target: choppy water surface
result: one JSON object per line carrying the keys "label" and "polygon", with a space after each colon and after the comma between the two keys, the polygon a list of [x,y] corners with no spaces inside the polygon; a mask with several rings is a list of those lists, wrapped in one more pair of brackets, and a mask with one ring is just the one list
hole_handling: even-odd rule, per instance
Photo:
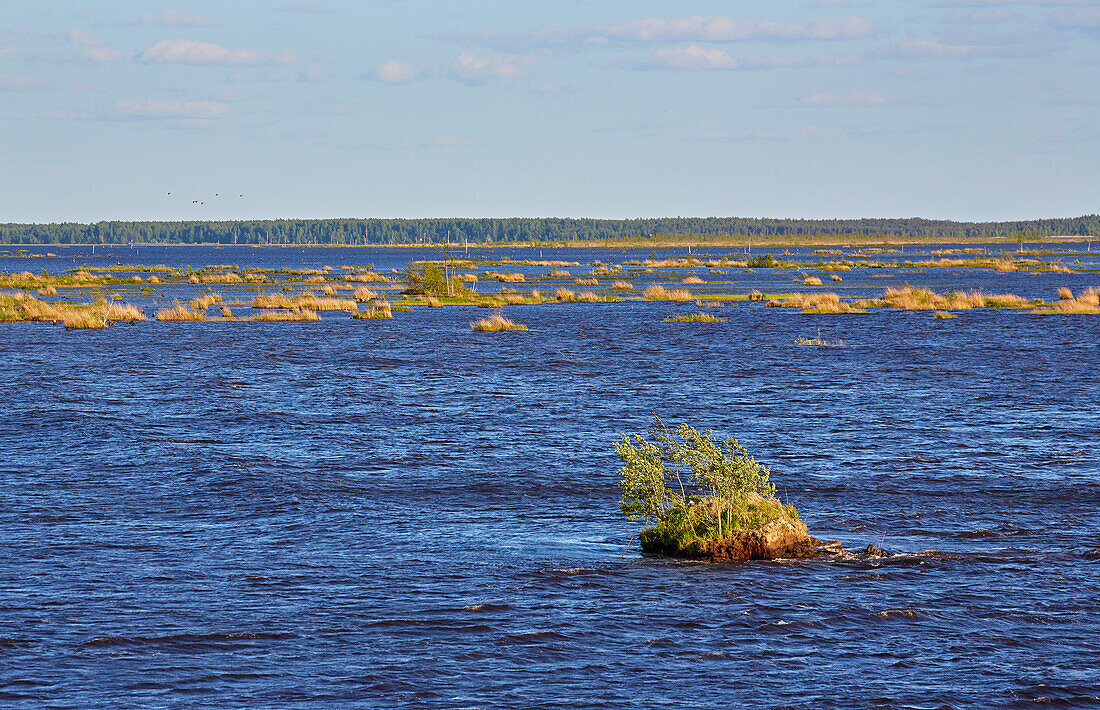
{"label": "choppy water surface", "polygon": [[[529,333],[476,334],[467,327],[477,308],[420,308],[387,321],[356,321],[335,313],[316,323],[142,323],[99,331],[70,331],[44,324],[0,325],[0,703],[8,707],[736,707],[1074,707],[1100,704],[1100,456],[1098,444],[1100,318],[983,309],[936,321],[926,311],[814,316],[746,303],[721,310],[725,324],[665,324],[684,304],[642,303],[509,306],[507,313],[531,327]],[[624,547],[636,528],[618,514],[614,441],[622,431],[643,431],[651,411],[738,438],[773,471],[773,479],[818,537],[900,553],[887,559],[700,565],[646,557]],[[398,266],[409,252],[362,249],[145,249],[137,260],[124,251],[96,258],[149,263]],[[955,269],[869,278],[854,273],[836,287],[873,294],[903,281],[1054,297],[1057,287],[1097,284],[1096,274],[1014,274]],[[792,290],[789,271],[732,275],[736,289]],[[3,270],[73,268],[52,262],[0,258]],[[791,347],[819,330],[844,348]],[[621,252],[573,253],[575,260],[623,261]]]}

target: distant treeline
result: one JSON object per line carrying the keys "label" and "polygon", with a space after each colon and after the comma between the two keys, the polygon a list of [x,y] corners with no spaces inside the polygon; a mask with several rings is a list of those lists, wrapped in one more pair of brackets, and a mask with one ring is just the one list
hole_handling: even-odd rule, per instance
{"label": "distant treeline", "polygon": [[92,224],[70,223],[48,224],[0,224],[0,243],[25,244],[160,243],[390,245],[484,242],[499,243],[531,242],[540,243],[602,241],[617,242],[653,242],[697,238],[710,239],[759,237],[762,243],[780,238],[794,241],[831,235],[848,236],[864,241],[870,238],[945,242],[960,241],[990,241],[1053,235],[1078,236],[1100,236],[1100,214],[1082,217],[1000,222],[961,222],[921,219],[852,219],[820,220],[741,218],[664,218],[617,220],[553,218],[486,218],[271,220],[155,222],[104,221]]}

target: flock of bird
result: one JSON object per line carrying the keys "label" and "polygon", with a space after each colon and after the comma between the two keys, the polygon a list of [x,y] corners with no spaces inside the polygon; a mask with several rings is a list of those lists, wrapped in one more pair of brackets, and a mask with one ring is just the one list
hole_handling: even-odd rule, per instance
{"label": "flock of bird", "polygon": [[[195,205],[201,205],[199,206],[205,205],[205,201],[196,199],[194,199],[190,202]],[[172,197],[172,193],[170,191],[166,193],[168,197]],[[214,193],[214,197],[218,197],[221,195],[218,193]],[[244,194],[239,194],[238,198],[244,198]]]}

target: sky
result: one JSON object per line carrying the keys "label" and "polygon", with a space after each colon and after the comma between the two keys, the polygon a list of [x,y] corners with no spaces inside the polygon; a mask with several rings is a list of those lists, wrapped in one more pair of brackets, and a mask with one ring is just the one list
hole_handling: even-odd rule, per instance
{"label": "sky", "polygon": [[99,3],[52,0],[0,0],[0,222],[358,217],[543,216],[618,218],[668,216],[835,217],[919,217],[984,221],[1100,213],[1100,0],[802,0],[657,2],[650,0],[308,0],[304,2],[115,0]]}

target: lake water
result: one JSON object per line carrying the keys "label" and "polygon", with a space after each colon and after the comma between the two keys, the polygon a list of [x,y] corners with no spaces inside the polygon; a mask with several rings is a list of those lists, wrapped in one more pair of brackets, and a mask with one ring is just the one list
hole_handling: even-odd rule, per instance
{"label": "lake water", "polygon": [[[815,316],[748,303],[720,309],[724,324],[666,324],[666,315],[699,310],[691,303],[509,305],[505,314],[530,326],[526,333],[478,334],[467,323],[486,312],[472,307],[417,308],[387,321],[356,321],[339,312],[307,323],[141,323],[81,332],[40,324],[0,324],[0,705],[16,708],[216,707],[220,708],[453,707],[561,708],[864,707],[1083,707],[1100,705],[1100,316],[1045,316],[988,308],[937,321],[927,311]],[[873,543],[896,554],[887,558],[705,565],[642,556],[628,541],[638,528],[620,515],[613,443],[622,432],[644,431],[653,412],[739,439],[771,472],[781,496],[797,505],[812,534],[855,549]],[[433,253],[380,249],[151,247],[89,251],[53,249],[77,259],[0,257],[4,272],[129,263],[281,267],[365,264],[384,271]],[[823,289],[866,296],[903,283],[1057,298],[1056,288],[1100,285],[1095,253],[1073,274],[996,273],[988,269],[853,271]],[[800,291],[789,270],[731,271],[727,293]],[[649,252],[545,250],[542,258],[617,263]],[[791,346],[818,333],[841,348]]]}

